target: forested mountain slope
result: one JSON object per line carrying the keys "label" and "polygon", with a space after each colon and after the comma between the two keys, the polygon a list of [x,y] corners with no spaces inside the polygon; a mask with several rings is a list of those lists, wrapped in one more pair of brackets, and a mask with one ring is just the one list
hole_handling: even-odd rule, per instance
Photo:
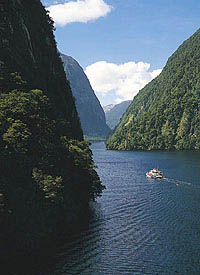
{"label": "forested mountain slope", "polygon": [[200,59],[200,30],[199,30],[182,44],[174,54],[169,59],[161,74],[142,89],[133,100],[123,117],[114,134],[107,140],[107,149],[128,150],[143,149],[147,150],[160,149],[175,149],[179,150],[184,149],[200,149]]}
{"label": "forested mountain slope", "polygon": [[131,103],[131,100],[127,100],[115,105],[108,105],[104,107],[105,114],[106,118],[106,122],[108,126],[112,129],[114,129],[120,121],[121,118],[124,113],[128,107]]}
{"label": "forested mountain slope", "polygon": [[61,59],[62,57],[65,72],[68,80],[69,80],[73,95],[75,99],[75,103],[77,110],[81,123],[84,135],[88,137],[98,138],[99,137],[104,138],[108,135],[110,130],[106,123],[105,115],[102,107],[101,106],[99,101],[94,92],[86,75],[81,67],[76,60],[69,56],[61,54]]}
{"label": "forested mountain slope", "polygon": [[1,247],[6,240],[10,241],[10,245],[5,244],[6,249],[11,247],[15,251],[17,244],[19,249],[33,246],[38,242],[45,239],[59,230],[64,226],[66,230],[83,216],[87,211],[89,201],[101,194],[103,187],[95,170],[91,152],[87,142],[83,141],[83,134],[69,84],[67,80],[57,48],[53,33],[53,23],[39,0],[0,0],[0,7],[0,221],[1,225],[0,234]]}
{"label": "forested mountain slope", "polygon": [[[82,140],[82,133],[79,120],[76,114],[76,110],[74,107],[74,101],[71,95],[71,91],[69,85],[66,81],[65,74],[61,65],[61,61],[52,32],[53,24],[39,0],[18,0],[9,1],[3,0],[1,5],[4,12],[1,12],[1,37],[1,51],[0,55],[1,69],[1,78],[0,91],[6,92],[24,85],[27,90],[37,88],[42,90],[50,98],[53,103],[55,112],[58,117],[65,117],[69,123],[68,136],[75,137]],[[38,14],[38,16],[33,16],[34,14]],[[18,80],[21,77],[23,81]]]}

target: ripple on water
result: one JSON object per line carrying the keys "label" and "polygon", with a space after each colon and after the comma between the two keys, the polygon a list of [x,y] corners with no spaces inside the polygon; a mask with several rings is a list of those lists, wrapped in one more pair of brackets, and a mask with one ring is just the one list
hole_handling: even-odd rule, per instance
{"label": "ripple on water", "polygon": [[[200,274],[200,189],[197,181],[200,177],[199,167],[200,163],[200,154],[193,153],[153,152],[126,152],[106,151],[103,143],[93,143],[92,147],[95,161],[99,167],[98,172],[102,181],[107,187],[102,196],[97,202],[92,204],[95,213],[91,218],[86,229],[81,233],[76,235],[62,247],[61,251],[55,256],[56,264],[49,274],[124,274]],[[192,186],[181,184],[177,187],[175,182],[155,181],[148,181],[145,177],[145,172],[160,164],[159,168],[172,178],[182,179],[187,177],[186,172],[189,168],[192,174],[190,179]]]}

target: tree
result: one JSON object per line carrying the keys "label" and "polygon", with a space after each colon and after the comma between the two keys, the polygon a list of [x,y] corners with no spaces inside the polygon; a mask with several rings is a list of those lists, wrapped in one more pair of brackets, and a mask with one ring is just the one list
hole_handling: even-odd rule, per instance
{"label": "tree", "polygon": [[7,214],[10,210],[13,220],[17,220],[22,225],[19,221],[23,219],[24,221],[30,220],[30,211],[35,218],[39,213],[42,221],[49,221],[49,217],[53,220],[63,220],[66,215],[71,215],[74,208],[69,204],[75,204],[85,205],[90,201],[101,195],[102,190],[104,189],[96,172],[93,168],[95,167],[92,158],[92,153],[89,147],[89,143],[85,141],[70,140],[65,136],[61,136],[58,128],[60,124],[56,119],[52,119],[50,100],[39,90],[34,90],[27,92],[15,90],[11,92],[0,96],[0,132],[1,136],[0,141],[0,174],[1,178],[0,187],[1,198],[3,199],[2,208]]}

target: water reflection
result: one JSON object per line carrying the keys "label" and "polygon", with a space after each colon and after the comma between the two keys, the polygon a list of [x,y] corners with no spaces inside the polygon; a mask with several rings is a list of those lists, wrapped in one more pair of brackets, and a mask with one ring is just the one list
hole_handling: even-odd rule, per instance
{"label": "water reflection", "polygon": [[[47,256],[38,255],[29,257],[29,261],[25,258],[21,260],[22,268],[19,267],[20,260],[16,259],[12,269],[14,274],[42,275],[49,274],[55,275],[68,274],[194,274],[200,274],[200,170],[200,153],[196,152],[126,152],[106,151],[103,143],[92,143],[95,161],[99,167],[98,171],[103,184],[107,186],[102,197],[96,202],[91,204],[91,210],[87,222],[81,227],[79,232],[64,240],[62,245],[57,246],[53,255]],[[191,185],[185,184],[176,185],[176,181],[148,181],[145,177],[145,172],[154,167],[158,167],[158,163],[160,168],[168,178],[191,183]],[[190,169],[190,175],[187,174]]]}
{"label": "water reflection", "polygon": [[101,205],[98,203],[91,203],[91,208],[90,217],[88,225],[84,227],[82,231],[72,236],[70,241],[67,242],[60,250],[56,257],[58,261],[54,275],[55,274],[79,274],[83,272],[99,262],[100,260],[99,254],[101,254],[101,250],[103,246],[104,241],[102,229],[102,224],[104,224],[104,219],[102,213]]}

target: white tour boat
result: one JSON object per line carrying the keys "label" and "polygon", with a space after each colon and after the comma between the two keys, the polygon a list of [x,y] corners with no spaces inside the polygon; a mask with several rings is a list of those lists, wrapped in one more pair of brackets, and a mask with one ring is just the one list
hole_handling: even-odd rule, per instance
{"label": "white tour boat", "polygon": [[153,168],[153,169],[146,173],[146,177],[153,179],[163,179],[164,178],[162,172],[157,169],[158,168]]}

